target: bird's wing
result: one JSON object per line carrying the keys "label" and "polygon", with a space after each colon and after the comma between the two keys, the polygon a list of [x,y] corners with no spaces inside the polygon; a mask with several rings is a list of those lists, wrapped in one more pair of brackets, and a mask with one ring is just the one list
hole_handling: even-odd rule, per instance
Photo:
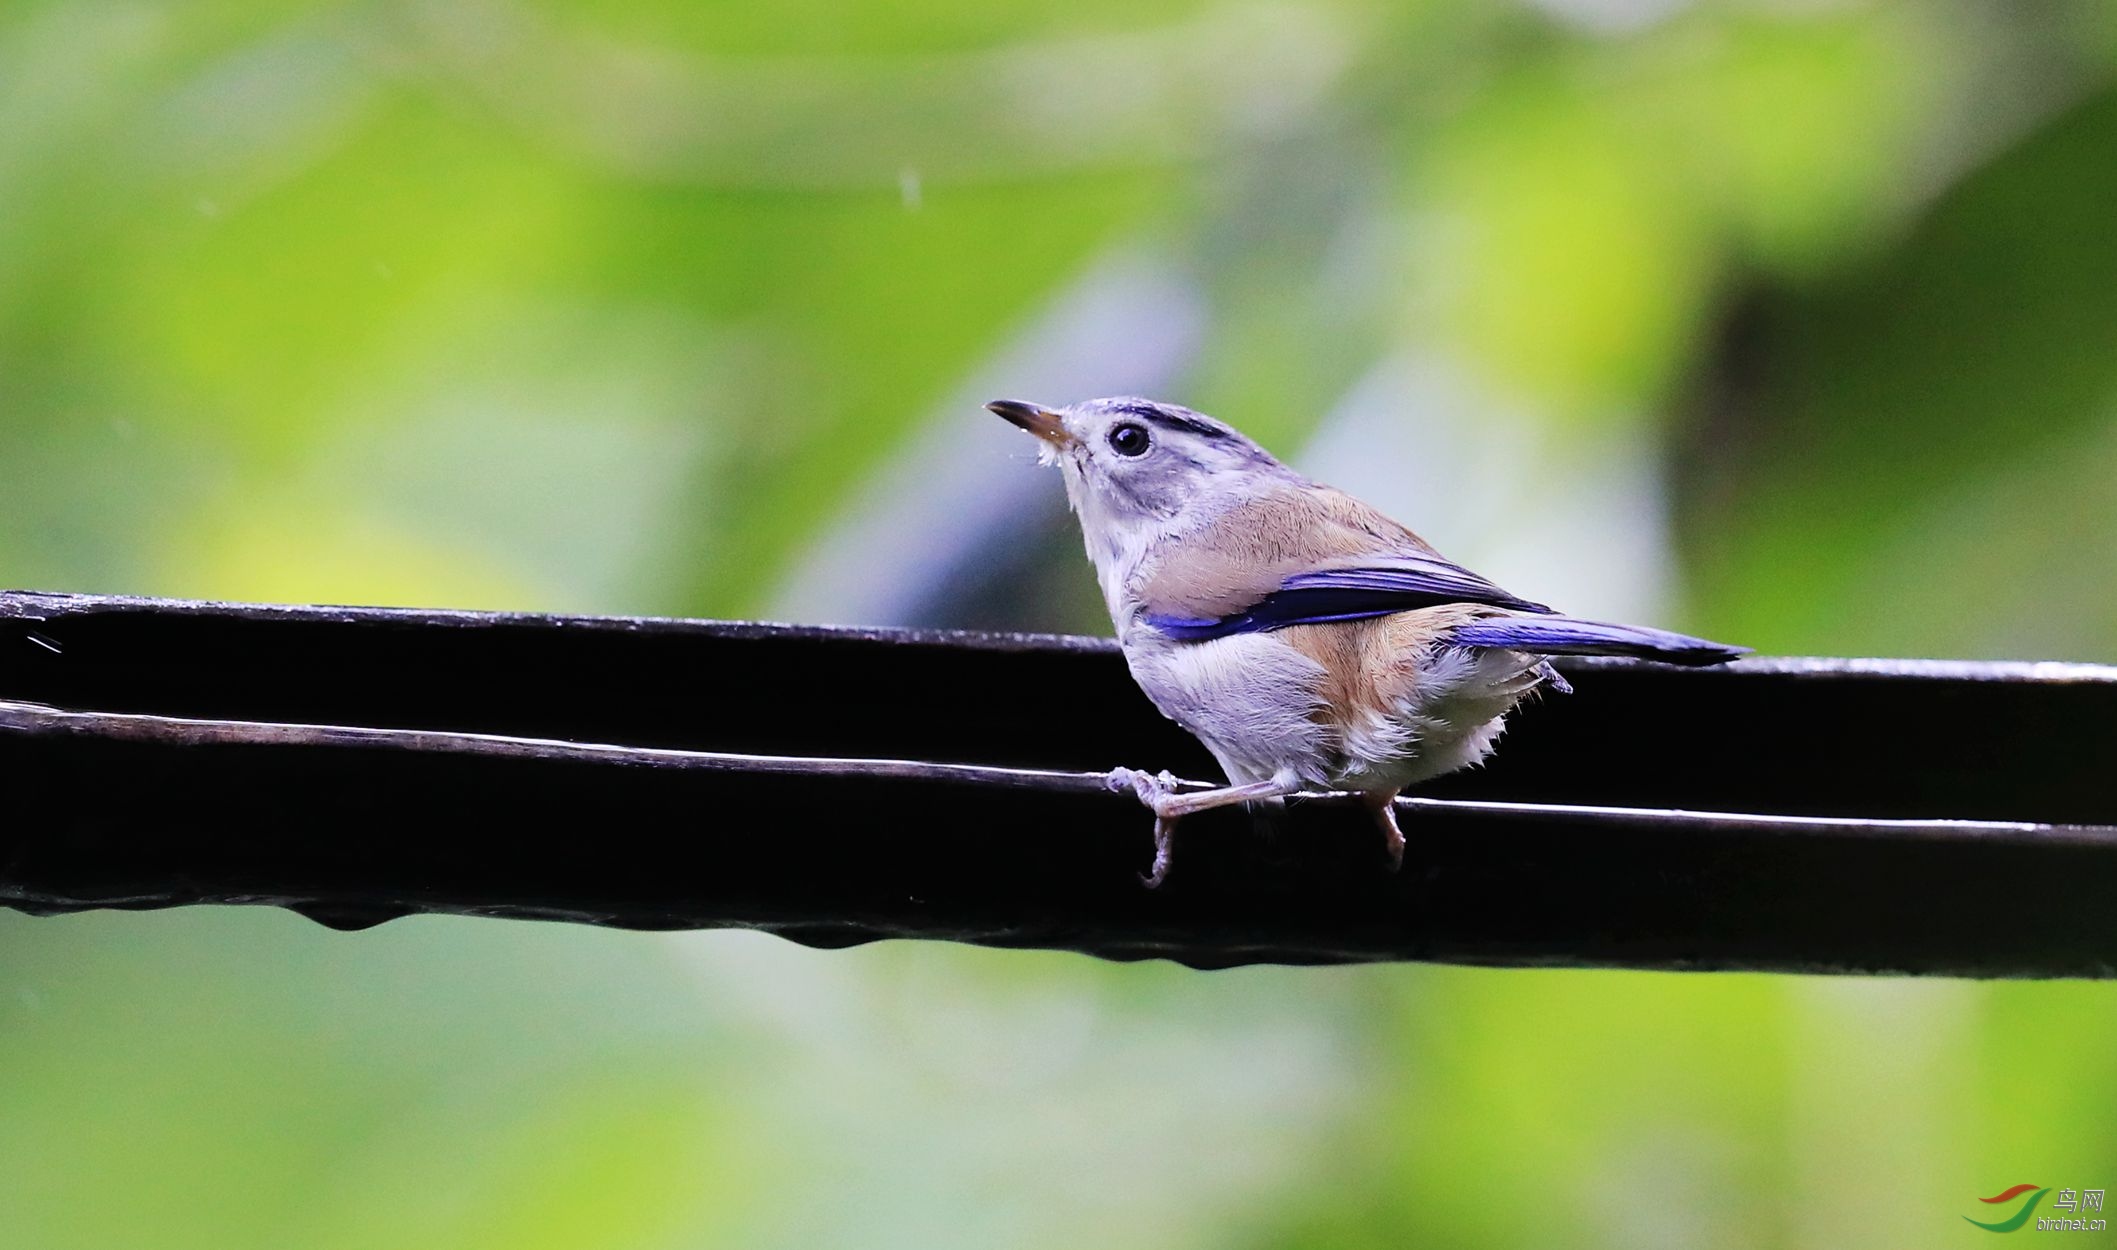
{"label": "bird's wing", "polygon": [[1360,501],[1329,488],[1296,484],[1259,494],[1156,552],[1143,565],[1138,587],[1146,622],[1180,640],[1201,640],[1302,624],[1359,619],[1451,603],[1479,603],[1523,612],[1550,613],[1549,607],[1516,597],[1488,580],[1440,556],[1418,536]]}

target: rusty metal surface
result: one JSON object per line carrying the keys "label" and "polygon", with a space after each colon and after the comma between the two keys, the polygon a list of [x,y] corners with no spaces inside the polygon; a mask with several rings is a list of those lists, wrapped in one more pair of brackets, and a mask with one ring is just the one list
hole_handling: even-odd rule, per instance
{"label": "rusty metal surface", "polygon": [[1324,799],[1295,803],[1262,832],[1240,812],[1187,821],[1167,887],[1140,889],[1150,821],[1131,797],[1106,792],[1098,774],[1118,763],[1216,777],[1202,750],[1145,704],[1107,641],[630,619],[210,604],[11,593],[0,602],[0,904],[41,912],[213,902],[278,903],[346,928],[421,910],[556,919],[646,928],[752,925],[819,946],[915,936],[1224,964],[1372,960],[2103,977],[2117,972],[2117,670],[2093,666],[1751,659],[1722,672],[1596,661],[1564,664],[1580,693],[1524,709],[1490,767],[1443,780],[1406,803],[1407,867],[1392,877],[1364,817]]}

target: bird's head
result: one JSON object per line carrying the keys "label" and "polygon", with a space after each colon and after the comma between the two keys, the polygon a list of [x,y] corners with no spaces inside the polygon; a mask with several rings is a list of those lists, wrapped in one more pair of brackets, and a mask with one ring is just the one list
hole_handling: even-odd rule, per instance
{"label": "bird's head", "polygon": [[1094,399],[1056,410],[1025,401],[999,400],[985,406],[1040,439],[1040,460],[1062,468],[1069,500],[1079,517],[1090,554],[1099,564],[1142,549],[1153,536],[1179,524],[1186,514],[1213,509],[1286,471],[1271,455],[1234,428],[1190,409],[1133,397]]}

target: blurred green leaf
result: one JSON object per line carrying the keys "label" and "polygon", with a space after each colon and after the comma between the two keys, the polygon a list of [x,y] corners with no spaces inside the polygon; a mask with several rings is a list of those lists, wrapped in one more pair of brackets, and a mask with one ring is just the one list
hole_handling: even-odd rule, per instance
{"label": "blurred green leaf", "polygon": [[2117,641],[2117,600],[2109,595],[2116,476],[2108,471],[2117,386],[2117,247],[2105,211],[2117,200],[2117,167],[2104,157],[2117,97],[2106,92],[2077,107],[1952,191],[1885,262],[1852,269],[1829,284],[1761,300],[1743,331],[1748,372],[1711,401],[1711,454],[1700,458],[1699,506],[1685,527],[1709,627],[1771,650],[2104,658]]}

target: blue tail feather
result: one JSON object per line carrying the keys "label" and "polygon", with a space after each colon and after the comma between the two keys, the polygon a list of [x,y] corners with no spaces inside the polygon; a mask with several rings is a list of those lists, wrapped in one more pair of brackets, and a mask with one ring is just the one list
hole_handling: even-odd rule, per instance
{"label": "blue tail feather", "polygon": [[1545,655],[1623,656],[1681,665],[1707,665],[1725,662],[1748,653],[1748,649],[1647,627],[1603,623],[1556,616],[1493,617],[1465,624],[1453,631],[1453,642],[1467,646],[1501,648]]}

